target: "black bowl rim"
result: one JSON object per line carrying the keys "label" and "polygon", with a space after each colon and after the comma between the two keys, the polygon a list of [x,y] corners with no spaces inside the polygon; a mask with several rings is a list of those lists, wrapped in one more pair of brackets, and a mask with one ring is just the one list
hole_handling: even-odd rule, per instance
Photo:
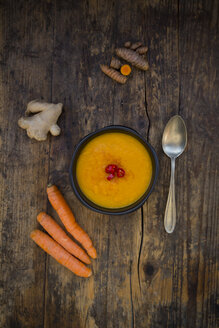
{"label": "black bowl rim", "polygon": [[[102,214],[113,215],[122,215],[127,214],[133,212],[139,208],[144,204],[151,194],[157,181],[159,169],[159,163],[157,155],[153,147],[149,144],[145,138],[140,135],[137,131],[129,127],[121,125],[109,125],[90,133],[81,139],[75,147],[71,161],[69,172],[71,185],[74,192],[77,197],[83,205],[90,209],[94,211]],[[73,167],[75,158],[82,145],[89,139],[101,132],[112,130],[116,129],[119,131],[126,131],[139,138],[147,145],[151,152],[155,163],[155,167],[154,178],[151,186],[148,192],[140,202],[134,206],[128,209],[125,207],[117,209],[121,211],[115,212],[116,208],[112,213],[112,209],[104,208],[98,205],[101,209],[96,208],[86,202],[81,196],[78,191],[73,178]],[[97,204],[90,201],[95,205]]]}

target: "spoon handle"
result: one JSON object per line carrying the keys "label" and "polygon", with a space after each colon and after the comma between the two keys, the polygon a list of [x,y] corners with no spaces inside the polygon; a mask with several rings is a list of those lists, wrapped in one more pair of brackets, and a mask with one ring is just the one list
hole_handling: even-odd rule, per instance
{"label": "spoon handle", "polygon": [[170,185],[167,203],[166,206],[164,221],[164,226],[167,233],[172,233],[174,230],[176,223],[176,212],[175,193],[175,177],[174,179],[175,171],[175,158],[171,158],[171,172]]}

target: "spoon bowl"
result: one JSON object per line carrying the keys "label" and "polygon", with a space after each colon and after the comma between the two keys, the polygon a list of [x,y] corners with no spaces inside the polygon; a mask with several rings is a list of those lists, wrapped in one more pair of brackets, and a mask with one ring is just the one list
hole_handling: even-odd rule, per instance
{"label": "spoon bowl", "polygon": [[183,119],[178,115],[174,115],[168,122],[166,126],[163,134],[162,143],[163,150],[166,155],[171,158],[171,157],[175,157],[176,158],[182,154],[186,146],[187,142],[187,133],[185,124]]}
{"label": "spoon bowl", "polygon": [[175,171],[175,159],[181,155],[185,149],[187,142],[187,132],[186,127],[184,121],[181,116],[175,115],[170,119],[165,128],[163,134],[162,140],[162,144],[163,150],[166,155],[171,158],[171,174],[170,185],[167,203],[165,213],[164,222],[165,230],[169,233],[173,233],[176,223],[176,215],[175,192],[175,177],[174,179]]}

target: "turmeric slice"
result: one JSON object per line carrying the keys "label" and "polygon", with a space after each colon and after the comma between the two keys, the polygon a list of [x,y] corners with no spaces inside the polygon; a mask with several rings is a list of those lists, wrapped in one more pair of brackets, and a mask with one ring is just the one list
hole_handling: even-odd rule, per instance
{"label": "turmeric slice", "polygon": [[132,44],[130,48],[131,50],[135,50],[141,46],[142,46],[142,42],[137,42],[133,44]]}
{"label": "turmeric slice", "polygon": [[120,69],[121,65],[122,65],[119,59],[114,57],[113,57],[110,64],[110,67],[116,69]]}
{"label": "turmeric slice", "polygon": [[141,55],[147,53],[148,49],[148,47],[144,46],[139,47],[136,51],[137,53]]}
{"label": "turmeric slice", "polygon": [[128,78],[124,76],[114,69],[109,67],[106,65],[100,65],[100,67],[102,71],[103,72],[112,79],[119,83],[124,84],[126,83]]}
{"label": "turmeric slice", "polygon": [[148,62],[141,56],[133,50],[125,48],[117,48],[115,51],[117,56],[125,60],[130,63],[134,66],[142,70],[148,70],[149,68]]}
{"label": "turmeric slice", "polygon": [[126,76],[130,75],[131,71],[131,67],[127,64],[123,65],[120,69],[121,74],[125,76]]}

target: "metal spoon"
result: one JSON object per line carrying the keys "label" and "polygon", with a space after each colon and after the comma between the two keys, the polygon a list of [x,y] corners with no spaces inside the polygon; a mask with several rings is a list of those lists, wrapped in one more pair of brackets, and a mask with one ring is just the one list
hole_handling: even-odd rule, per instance
{"label": "metal spoon", "polygon": [[171,172],[170,185],[167,203],[166,206],[164,221],[164,225],[166,232],[171,233],[173,232],[176,224],[176,215],[175,192],[175,183],[174,179],[175,167],[175,160],[178,156],[182,154],[186,146],[187,142],[187,132],[185,124],[183,119],[178,115],[174,115],[168,122],[164,130],[162,140],[162,144],[163,150],[166,155],[171,158]]}

